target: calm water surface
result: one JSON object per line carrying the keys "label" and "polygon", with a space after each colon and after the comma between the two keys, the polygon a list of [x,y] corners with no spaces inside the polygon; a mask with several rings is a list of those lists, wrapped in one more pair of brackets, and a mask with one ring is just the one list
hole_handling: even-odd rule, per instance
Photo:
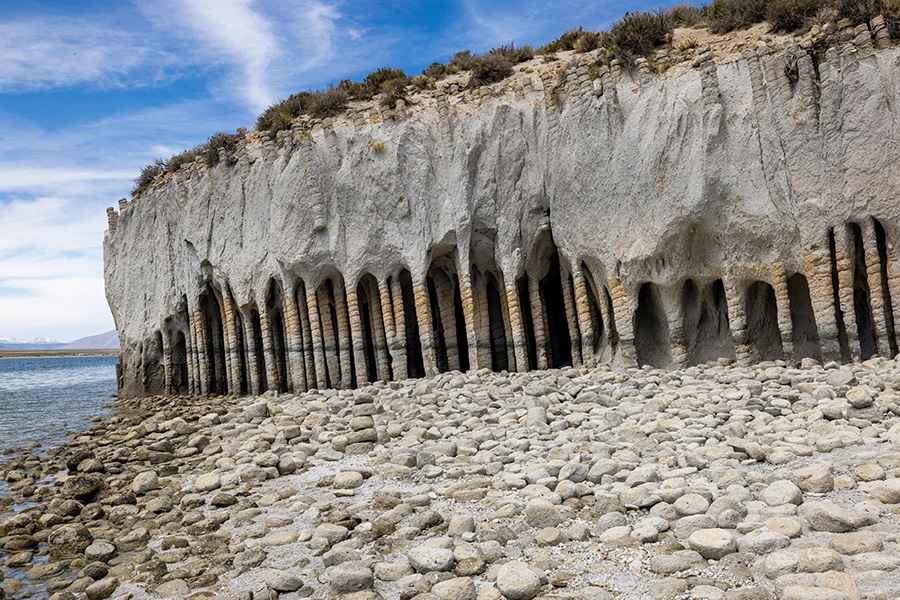
{"label": "calm water surface", "polygon": [[0,358],[0,450],[39,443],[43,446],[51,446],[64,442],[66,432],[81,430],[89,426],[91,417],[107,414],[116,392],[116,358],[99,356],[73,357]]}

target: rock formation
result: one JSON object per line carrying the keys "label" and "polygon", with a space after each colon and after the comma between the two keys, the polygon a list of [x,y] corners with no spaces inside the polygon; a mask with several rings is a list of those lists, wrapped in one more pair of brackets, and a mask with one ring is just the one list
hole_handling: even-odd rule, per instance
{"label": "rock formation", "polygon": [[452,80],[390,109],[362,103],[340,117],[297,124],[272,140],[261,133],[246,136],[234,157],[210,169],[198,163],[158,181],[134,200],[108,210],[109,228],[104,241],[106,290],[122,344],[120,387],[124,396],[152,393],[237,394],[360,386],[364,382],[419,377],[453,369],[530,370],[606,362],[678,367],[723,358],[743,363],[774,358],[855,360],[897,354],[895,325],[900,307],[900,202],[900,147],[897,143],[900,50],[864,27],[846,29],[842,44],[806,50],[795,44],[749,47],[726,58],[699,49],[692,60],[656,74],[648,60],[631,72],[616,63],[597,69],[595,52],[532,60],[504,82],[470,91]]}

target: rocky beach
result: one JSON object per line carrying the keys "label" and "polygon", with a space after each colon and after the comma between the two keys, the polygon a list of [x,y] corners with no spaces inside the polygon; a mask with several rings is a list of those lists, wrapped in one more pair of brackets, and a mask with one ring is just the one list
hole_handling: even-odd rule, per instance
{"label": "rocky beach", "polygon": [[518,373],[452,372],[426,379],[374,384],[363,388],[237,398],[154,397],[118,401],[114,415],[44,456],[22,450],[4,457],[0,472],[8,488],[0,498],[1,598],[35,597],[39,590],[54,599],[151,598],[281,599],[308,598],[454,600],[603,599],[888,599],[900,596],[900,417],[900,369],[895,361],[878,358],[852,365],[769,362],[741,368],[725,361],[681,370],[586,368]]}

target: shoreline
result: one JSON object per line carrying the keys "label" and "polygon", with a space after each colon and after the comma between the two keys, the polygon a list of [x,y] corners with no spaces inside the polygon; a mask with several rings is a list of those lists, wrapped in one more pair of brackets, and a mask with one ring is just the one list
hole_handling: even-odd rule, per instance
{"label": "shoreline", "polygon": [[101,356],[117,357],[120,351],[109,349],[89,349],[73,350],[59,349],[57,350],[0,350],[0,359],[9,358],[44,358],[67,357],[78,357]]}
{"label": "shoreline", "polygon": [[[745,599],[900,595],[900,395],[900,369],[894,360],[875,359],[862,364],[793,368],[776,361],[748,367],[709,365],[679,371],[579,369],[522,373],[453,372],[426,379],[374,384],[360,389],[242,397],[155,397],[113,401],[111,414],[40,457],[28,449],[0,458],[0,479],[7,480],[9,497],[0,498],[0,583],[18,600],[36,592],[13,581],[36,582],[53,599],[180,598],[223,600],[325,598],[359,599],[500,600],[511,598],[630,600],[653,598]],[[9,517],[13,505],[37,503]],[[865,575],[875,568],[884,572],[880,579]]]}

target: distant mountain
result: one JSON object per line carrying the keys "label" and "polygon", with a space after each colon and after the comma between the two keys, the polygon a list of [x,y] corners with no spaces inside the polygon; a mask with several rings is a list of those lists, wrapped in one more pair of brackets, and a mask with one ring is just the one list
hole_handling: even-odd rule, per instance
{"label": "distant mountain", "polygon": [[103,333],[78,339],[61,346],[66,349],[118,349],[120,346],[116,330],[112,330]]}
{"label": "distant mountain", "polygon": [[116,331],[112,330],[103,333],[78,339],[68,343],[60,342],[42,338],[31,340],[20,340],[12,338],[0,338],[0,350],[83,350],[106,349],[116,349],[120,347]]}

